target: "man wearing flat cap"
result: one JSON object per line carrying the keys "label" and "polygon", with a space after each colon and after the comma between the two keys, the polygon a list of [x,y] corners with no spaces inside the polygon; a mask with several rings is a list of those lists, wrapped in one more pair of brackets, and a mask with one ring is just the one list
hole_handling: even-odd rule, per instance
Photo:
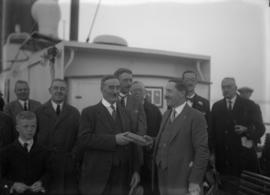
{"label": "man wearing flat cap", "polygon": [[[242,87],[238,89],[239,95],[243,98],[251,100],[250,99],[250,98],[254,90],[252,88],[248,87],[244,86],[246,87]],[[258,115],[259,116],[262,123],[263,123],[262,113],[260,108],[259,104],[258,104],[254,102],[256,106],[256,111]]]}

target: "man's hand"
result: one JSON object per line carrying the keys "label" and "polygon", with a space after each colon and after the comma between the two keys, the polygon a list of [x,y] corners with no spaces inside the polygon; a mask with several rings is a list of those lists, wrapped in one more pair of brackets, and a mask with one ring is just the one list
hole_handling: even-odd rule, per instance
{"label": "man's hand", "polygon": [[247,127],[240,125],[235,125],[234,128],[235,128],[235,132],[240,135],[241,134],[247,131]]}
{"label": "man's hand", "polygon": [[134,188],[139,184],[140,180],[140,176],[138,172],[134,172],[132,176],[130,184],[131,188]]}
{"label": "man's hand", "polygon": [[36,182],[31,185],[33,186],[30,186],[31,191],[36,192],[41,192],[45,193],[45,189],[43,188],[42,183],[41,181],[36,181]]}
{"label": "man's hand", "polygon": [[153,138],[147,135],[142,136],[145,138],[146,142],[146,146],[148,146],[148,147],[152,148],[153,146],[154,141]]}
{"label": "man's hand", "polygon": [[189,183],[189,186],[188,191],[190,195],[199,195],[200,193],[200,188],[199,184],[191,183]]}
{"label": "man's hand", "polygon": [[125,136],[128,132],[123,132],[125,133],[120,133],[115,135],[116,143],[119,145],[125,145],[129,144],[132,140],[129,138]]}
{"label": "man's hand", "polygon": [[11,186],[10,190],[10,194],[12,194],[14,192],[20,193],[18,194],[25,192],[28,188],[29,190],[29,186],[25,185],[24,183],[16,182]]}

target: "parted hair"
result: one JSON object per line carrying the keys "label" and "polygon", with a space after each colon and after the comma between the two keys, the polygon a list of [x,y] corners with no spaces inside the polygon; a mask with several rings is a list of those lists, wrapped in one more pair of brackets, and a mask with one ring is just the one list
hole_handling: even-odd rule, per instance
{"label": "parted hair", "polygon": [[175,88],[179,91],[185,91],[183,92],[187,93],[187,87],[184,81],[182,80],[184,79],[174,78],[172,79],[170,79],[169,82],[174,82],[175,84]]}
{"label": "parted hair", "polygon": [[36,114],[34,112],[28,111],[22,111],[16,115],[16,123],[17,125],[19,121],[22,120],[31,120],[36,119]]}
{"label": "parted hair", "polygon": [[130,69],[124,68],[121,68],[117,69],[114,73],[114,77],[115,75],[118,79],[120,75],[124,73],[132,74],[132,71]]}
{"label": "parted hair", "polygon": [[118,81],[118,77],[117,77],[114,75],[106,75],[102,77],[100,86],[101,90],[104,85],[105,81],[109,80],[110,79],[117,79]]}

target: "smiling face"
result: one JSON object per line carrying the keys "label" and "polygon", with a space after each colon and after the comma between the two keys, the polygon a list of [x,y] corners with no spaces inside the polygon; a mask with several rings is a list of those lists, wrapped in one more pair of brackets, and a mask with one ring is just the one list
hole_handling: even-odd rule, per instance
{"label": "smiling face", "polygon": [[29,94],[30,92],[28,84],[25,82],[19,82],[15,84],[15,92],[17,99],[25,101],[26,100],[29,98]]}
{"label": "smiling face", "polygon": [[167,105],[170,107],[176,107],[180,105],[184,102],[185,102],[185,95],[186,95],[184,91],[179,91],[176,87],[176,83],[174,82],[168,82],[165,89],[166,91],[165,98],[167,102]]}
{"label": "smiling face", "polygon": [[56,80],[54,82],[53,80],[51,87],[49,89],[49,93],[50,91],[52,101],[53,101],[58,104],[63,102],[65,100],[67,93],[67,86],[65,82],[66,81]]}
{"label": "smiling face", "polygon": [[35,124],[37,123],[36,119],[21,119],[17,121],[16,130],[18,131],[19,135],[22,139],[26,141],[29,140],[33,139],[33,138],[35,134],[37,125]]}
{"label": "smiling face", "polygon": [[116,102],[118,98],[120,90],[120,84],[118,79],[116,78],[111,78],[104,81],[101,87],[101,91],[104,99],[105,99],[110,103],[112,104]]}

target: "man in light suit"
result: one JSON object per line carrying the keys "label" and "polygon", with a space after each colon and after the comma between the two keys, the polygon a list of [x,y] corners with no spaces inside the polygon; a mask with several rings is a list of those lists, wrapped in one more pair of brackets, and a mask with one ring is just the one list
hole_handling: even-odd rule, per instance
{"label": "man in light suit", "polygon": [[[187,91],[186,86],[182,80],[178,79],[171,79],[166,86],[166,93],[165,98],[168,104],[172,109],[168,110],[164,113],[160,129],[154,145],[154,160],[157,165],[160,194],[163,195],[185,195],[189,193],[192,195],[199,195],[201,190],[201,185],[207,165],[209,157],[207,126],[204,116],[198,111],[192,108],[186,104],[186,95]],[[146,140],[151,138],[145,136]]]}
{"label": "man in light suit", "polygon": [[[102,100],[96,105],[85,108],[82,112],[78,141],[74,150],[75,155],[81,162],[81,170],[79,182],[79,187],[81,195],[127,195],[129,190],[129,186],[133,187],[137,185],[140,179],[138,173],[139,166],[133,155],[134,154],[131,140],[125,136],[131,129],[130,121],[126,114],[126,112],[117,101],[119,93],[119,81],[114,75],[109,75],[102,78],[101,83]],[[77,157],[79,153],[81,156]]]}
{"label": "man in light suit", "polygon": [[65,81],[61,79],[54,79],[51,84],[49,91],[51,95],[51,99],[46,103],[39,108],[36,112],[38,121],[37,142],[41,145],[47,147],[52,153],[52,159],[54,163],[52,168],[53,172],[51,183],[49,187],[49,192],[54,195],[73,195],[77,193],[77,188],[75,174],[75,169],[73,160],[71,153],[75,143],[77,137],[79,125],[79,121],[80,115],[78,110],[74,107],[66,103],[66,97],[68,89]]}
{"label": "man in light suit", "polygon": [[11,117],[12,117],[14,124],[16,120],[16,115],[22,111],[28,111],[26,110],[33,111],[33,112],[37,110],[37,108],[41,106],[41,103],[37,101],[30,99],[29,98],[30,91],[29,86],[27,82],[22,80],[18,80],[15,84],[15,92],[17,99],[9,103],[4,106],[4,112],[6,113]]}

